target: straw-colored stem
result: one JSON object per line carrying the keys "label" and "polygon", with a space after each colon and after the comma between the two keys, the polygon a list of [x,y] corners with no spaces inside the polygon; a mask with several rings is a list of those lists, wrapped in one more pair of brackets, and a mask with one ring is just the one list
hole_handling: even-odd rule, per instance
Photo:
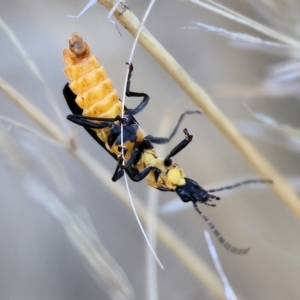
{"label": "straw-colored stem", "polygon": [[[116,190],[116,184],[111,181],[111,173],[106,170],[99,162],[94,159],[82,148],[75,149],[72,145],[71,140],[52,123],[50,119],[35,107],[22,95],[18,92],[3,79],[0,76],[0,91],[7,95],[9,99],[13,101],[25,113],[44,130],[44,132],[60,143],[86,168],[91,171],[95,177],[124,203],[131,209],[126,190],[120,184]],[[194,252],[190,250],[170,228],[158,219],[157,222],[157,237],[178,259],[211,293],[217,299],[225,299],[223,289],[219,280],[215,274]],[[148,210],[142,204],[135,195],[132,195],[137,212],[141,219],[146,225],[149,220]]]}
{"label": "straw-colored stem", "polygon": [[187,0],[190,2],[203,7],[204,8],[214,12],[222,16],[235,21],[258,31],[258,32],[262,33],[267,36],[272,38],[292,47],[299,48],[300,46],[299,40],[290,37],[262,24],[251,19],[229,8],[214,1],[207,1],[211,3],[211,4],[202,1],[196,0]]}
{"label": "straw-colored stem", "polygon": [[59,128],[55,125],[39,110],[28,100],[21,94],[13,88],[10,84],[0,77],[0,90],[10,99],[36,123],[51,137],[58,142],[64,145],[67,145],[69,139],[63,134]]}
{"label": "straw-colored stem", "polygon": [[[270,178],[275,182],[271,187],[275,193],[279,196],[282,201],[298,219],[300,222],[300,200],[294,191],[273,167],[239,131],[213,102],[203,89],[201,89],[179,64],[144,26],[139,38],[139,42],[160,65],[177,83],[186,93],[201,109],[219,129],[224,135],[240,152],[256,171],[264,178]],[[140,25],[140,23],[136,16],[127,8],[122,5],[116,10],[114,17],[135,37]],[[98,0],[99,3],[104,5],[110,11],[114,0]]]}

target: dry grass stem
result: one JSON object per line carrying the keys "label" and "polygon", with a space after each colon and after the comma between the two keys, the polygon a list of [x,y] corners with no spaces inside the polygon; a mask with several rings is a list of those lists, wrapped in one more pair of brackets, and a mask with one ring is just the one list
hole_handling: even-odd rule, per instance
{"label": "dry grass stem", "polygon": [[57,115],[61,123],[60,125],[65,127],[63,128],[67,130],[67,126],[65,124],[63,116],[61,112],[57,106],[54,104],[56,103],[48,86],[45,79],[43,77],[37,66],[27,53],[26,51],[20,42],[17,37],[7,24],[0,18],[0,26],[5,32],[10,39],[13,44],[18,51],[25,62],[28,66],[31,71],[41,84],[49,101],[50,104]]}
{"label": "dry grass stem", "polygon": [[235,21],[256,30],[260,32],[285,44],[298,48],[300,47],[300,44],[298,40],[289,37],[284,34],[279,33],[279,32],[257,22],[252,20],[251,19],[228,8],[227,7],[217,3],[215,1],[207,0],[207,2],[213,3],[211,5],[202,1],[196,0],[187,0],[190,2],[210,10],[218,14]]}
{"label": "dry grass stem", "polygon": [[[144,26],[138,41],[160,65],[201,109],[224,135],[240,152],[256,171],[264,178],[270,178],[275,182],[271,187],[273,190],[296,217],[300,222],[300,201],[297,195],[289,185],[272,166],[262,156],[255,148],[239,131],[232,123],[213,102],[203,89],[200,88],[197,84],[186,72],[180,65],[156,39]],[[135,37],[140,26],[138,18],[128,9],[121,5],[116,11],[114,15],[117,20]],[[113,5],[113,0],[98,0],[99,3],[104,5],[109,11]]]}
{"label": "dry grass stem", "polygon": [[0,122],[0,149],[1,151],[5,156],[9,164],[15,168],[15,169],[19,170],[25,166],[26,164],[23,157],[20,154],[20,152],[16,146],[12,141],[4,125]]}
{"label": "dry grass stem", "polygon": [[213,261],[217,272],[222,282],[224,289],[225,294],[227,299],[230,300],[237,300],[236,294],[232,288],[226,275],[221,264],[220,260],[214,245],[209,233],[206,229],[204,233],[209,250]]}
{"label": "dry grass stem", "polygon": [[22,123],[15,121],[15,120],[8,117],[2,116],[0,114],[0,120],[4,122],[2,123],[6,123],[12,126],[20,129],[31,134],[36,136],[40,139],[46,141],[44,142],[49,143],[57,146],[57,145],[61,146],[61,144],[54,140],[50,137],[30,127],[25,125]]}
{"label": "dry grass stem", "polygon": [[283,124],[281,124],[273,118],[265,114],[258,112],[255,111],[248,106],[249,109],[252,115],[260,122],[265,125],[270,127],[287,136],[293,138],[297,139],[299,142],[300,138],[300,130],[289,125]]}
{"label": "dry grass stem", "polygon": [[[129,58],[127,61],[128,67],[126,73],[123,91],[122,96],[123,101],[122,102],[122,110],[121,114],[123,118],[125,108],[125,104],[126,96],[125,98],[128,77],[129,75],[129,66],[131,65],[133,57],[136,47],[139,35],[150,12],[155,0],[152,0],[147,8],[142,21],[141,25],[135,38],[132,46]],[[124,178],[128,196],[136,219],[139,226],[147,244],[149,249],[157,262],[162,269],[165,269],[162,263],[158,257],[156,252],[148,238],[148,237],[140,221],[133,202],[132,201],[131,192],[129,187],[128,182],[127,174],[125,172]],[[115,22],[111,18],[115,10],[123,0],[118,0],[113,7],[109,13],[109,18],[115,25],[118,30],[118,28]],[[122,146],[121,154],[124,160],[123,139],[123,126],[121,126],[121,131],[120,135],[121,139],[121,148]]]}
{"label": "dry grass stem", "polygon": [[69,140],[67,136],[63,134],[59,128],[52,122],[48,118],[48,117],[39,110],[28,100],[0,76],[0,90],[11,100],[25,113],[35,122],[51,137],[58,142],[66,146],[69,144]]}

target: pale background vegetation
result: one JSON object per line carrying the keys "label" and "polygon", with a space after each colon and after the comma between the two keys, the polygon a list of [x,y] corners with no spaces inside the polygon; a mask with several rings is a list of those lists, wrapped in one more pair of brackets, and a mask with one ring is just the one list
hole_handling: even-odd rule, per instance
{"label": "pale background vegetation", "polygon": [[[251,94],[251,89],[238,95],[233,95],[239,86],[253,87],[263,82],[273,64],[286,60],[289,56],[241,47],[237,47],[224,38],[207,31],[183,29],[181,27],[194,26],[193,21],[209,24],[236,32],[260,35],[254,31],[185,1],[157,1],[145,25],[180,63],[195,80],[209,92],[215,102],[232,121],[256,121],[244,104],[277,120],[299,128],[299,99],[295,96],[270,97]],[[70,243],[60,225],[45,208],[27,197],[18,172],[9,167],[7,155],[1,155],[0,190],[0,299],[108,299],[107,295],[93,280],[82,257]],[[215,242],[225,272],[235,292],[244,299],[299,299],[300,259],[299,223],[267,187],[254,185],[223,194],[216,208],[200,207],[231,244],[240,247],[252,247],[247,256],[232,255]],[[122,93],[127,62],[133,39],[121,26],[122,38],[107,17],[107,11],[98,3],[79,19],[67,19],[65,15],[78,13],[85,5],[85,1],[42,1],[15,0],[0,2],[0,17],[13,31],[46,80],[56,105],[64,118],[69,112],[61,91],[66,81],[63,71],[62,50],[66,47],[72,31],[80,33],[105,67],[117,90]],[[132,212],[63,149],[7,122],[2,122],[15,144],[23,154],[28,164],[29,172],[70,206],[80,202],[87,208],[99,236],[108,251],[122,267],[135,291],[137,299],[146,299],[146,290],[145,243]],[[205,188],[212,188],[249,178],[260,178],[249,165],[204,115],[187,117],[183,124],[195,138],[192,144],[176,156],[175,161],[184,168],[188,177],[192,178]],[[181,111],[195,107],[187,97],[142,48],[138,46],[133,61],[135,69],[132,82],[132,90],[148,93],[151,97],[149,105],[137,118],[144,129],[154,135],[159,135],[166,113],[170,112],[174,123]],[[0,29],[1,44],[0,75],[42,111],[65,132],[77,134],[78,143],[113,173],[116,164],[108,154],[96,144],[84,130],[60,119],[49,102],[42,86],[34,76],[5,33]],[[158,291],[160,299],[212,299],[212,295],[197,281],[165,247],[158,243],[157,252],[165,267],[164,271],[158,269]],[[259,140],[252,136],[251,140],[262,154],[288,179],[299,176],[299,153],[286,149],[287,138],[271,130],[258,127]],[[181,238],[193,250],[213,268],[213,264],[203,234],[206,225],[189,203],[186,209],[160,216]],[[252,6],[246,1],[227,1],[222,3],[288,35],[298,33],[290,31],[289,27],[296,27],[291,18],[280,19],[273,15],[273,22],[266,18],[268,6]],[[39,131],[38,126],[1,93],[1,114]],[[139,17],[143,17],[148,1],[128,1],[129,8]],[[145,203],[148,188],[145,182],[130,183],[130,187]],[[157,193],[160,206],[177,198],[173,193]],[[170,149],[184,137],[180,131],[166,149]],[[127,99],[126,105],[133,108],[138,104],[137,100]],[[231,85],[230,93],[224,96],[219,89]],[[55,185],[54,178],[64,184],[64,193]],[[50,176],[45,163],[52,167],[55,173]],[[125,183],[121,180],[115,184],[115,190]],[[162,128],[163,134],[167,134],[171,129]]]}

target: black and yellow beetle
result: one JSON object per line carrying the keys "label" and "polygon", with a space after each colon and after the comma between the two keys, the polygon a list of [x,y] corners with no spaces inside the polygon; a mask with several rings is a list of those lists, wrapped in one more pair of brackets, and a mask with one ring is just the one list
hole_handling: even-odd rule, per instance
{"label": "black and yellow beetle", "polygon": [[[211,190],[206,190],[193,180],[185,176],[183,169],[173,162],[172,158],[192,141],[193,136],[188,133],[187,129],[184,129],[185,138],[164,158],[159,158],[156,154],[153,144],[167,144],[175,134],[184,116],[193,113],[202,113],[198,111],[188,111],[182,114],[178,121],[176,126],[169,138],[154,137],[145,133],[134,117],[139,112],[146,106],[150,98],[147,94],[130,91],[130,82],[134,66],[129,65],[129,73],[126,90],[126,97],[143,97],[141,103],[134,109],[125,108],[123,117],[121,117],[122,104],[110,79],[106,75],[104,67],[99,65],[97,58],[91,53],[89,47],[78,34],[74,33],[69,41],[69,49],[63,50],[63,57],[66,64],[64,71],[66,75],[71,81],[64,86],[63,93],[72,114],[67,117],[72,122],[84,127],[91,136],[118,162],[112,180],[116,181],[122,177],[125,171],[132,180],[138,182],[145,178],[150,186],[163,191],[176,192],[183,202],[192,202],[195,209],[205,220],[226,249],[236,254],[246,254],[250,248],[243,249],[234,247],[227,243],[207,217],[198,209],[197,202],[212,206],[216,204],[208,204],[212,199],[219,200],[220,198],[210,193],[234,188],[248,183],[272,183],[272,180],[247,180],[233,185]],[[123,150],[121,146],[121,126],[123,126]],[[125,153],[122,157],[122,149]]]}

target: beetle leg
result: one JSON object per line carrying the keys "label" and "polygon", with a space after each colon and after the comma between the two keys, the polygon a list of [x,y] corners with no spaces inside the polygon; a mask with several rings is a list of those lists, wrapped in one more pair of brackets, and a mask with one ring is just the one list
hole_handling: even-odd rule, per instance
{"label": "beetle leg", "polygon": [[[68,115],[67,118],[70,121],[78,125],[88,128],[94,128],[96,129],[109,127],[110,126],[109,123],[113,123],[117,121],[119,121],[122,123],[126,123],[127,119],[126,118],[122,118],[119,116],[118,116],[114,118],[105,118],[93,117],[78,115]],[[88,120],[90,120],[99,121],[103,123],[95,123]]]}
{"label": "beetle leg", "polygon": [[192,140],[193,136],[188,133],[187,129],[184,129],[183,131],[185,135],[185,139],[181,141],[178,145],[173,148],[167,156],[164,161],[165,166],[170,166],[172,163],[172,159],[170,158],[174,156],[186,147]]}
{"label": "beetle leg", "polygon": [[140,104],[134,109],[129,109],[126,111],[132,115],[135,115],[143,110],[149,102],[150,98],[146,93],[134,92],[130,91],[131,78],[133,70],[133,66],[134,65],[126,63],[129,65],[129,71],[127,79],[126,90],[126,96],[131,97],[143,97],[143,98]]}
{"label": "beetle leg", "polygon": [[119,158],[118,164],[116,168],[116,169],[112,178],[113,181],[116,181],[123,176],[124,172],[123,170],[126,170],[126,172],[131,180],[135,182],[138,182],[145,178],[151,171],[154,171],[157,178],[161,171],[157,168],[152,166],[148,166],[141,171],[137,173],[137,169],[132,167],[133,163],[135,162],[136,158],[140,151],[139,149],[135,148],[132,152],[130,157],[128,161],[123,166],[123,159],[121,155]]}

